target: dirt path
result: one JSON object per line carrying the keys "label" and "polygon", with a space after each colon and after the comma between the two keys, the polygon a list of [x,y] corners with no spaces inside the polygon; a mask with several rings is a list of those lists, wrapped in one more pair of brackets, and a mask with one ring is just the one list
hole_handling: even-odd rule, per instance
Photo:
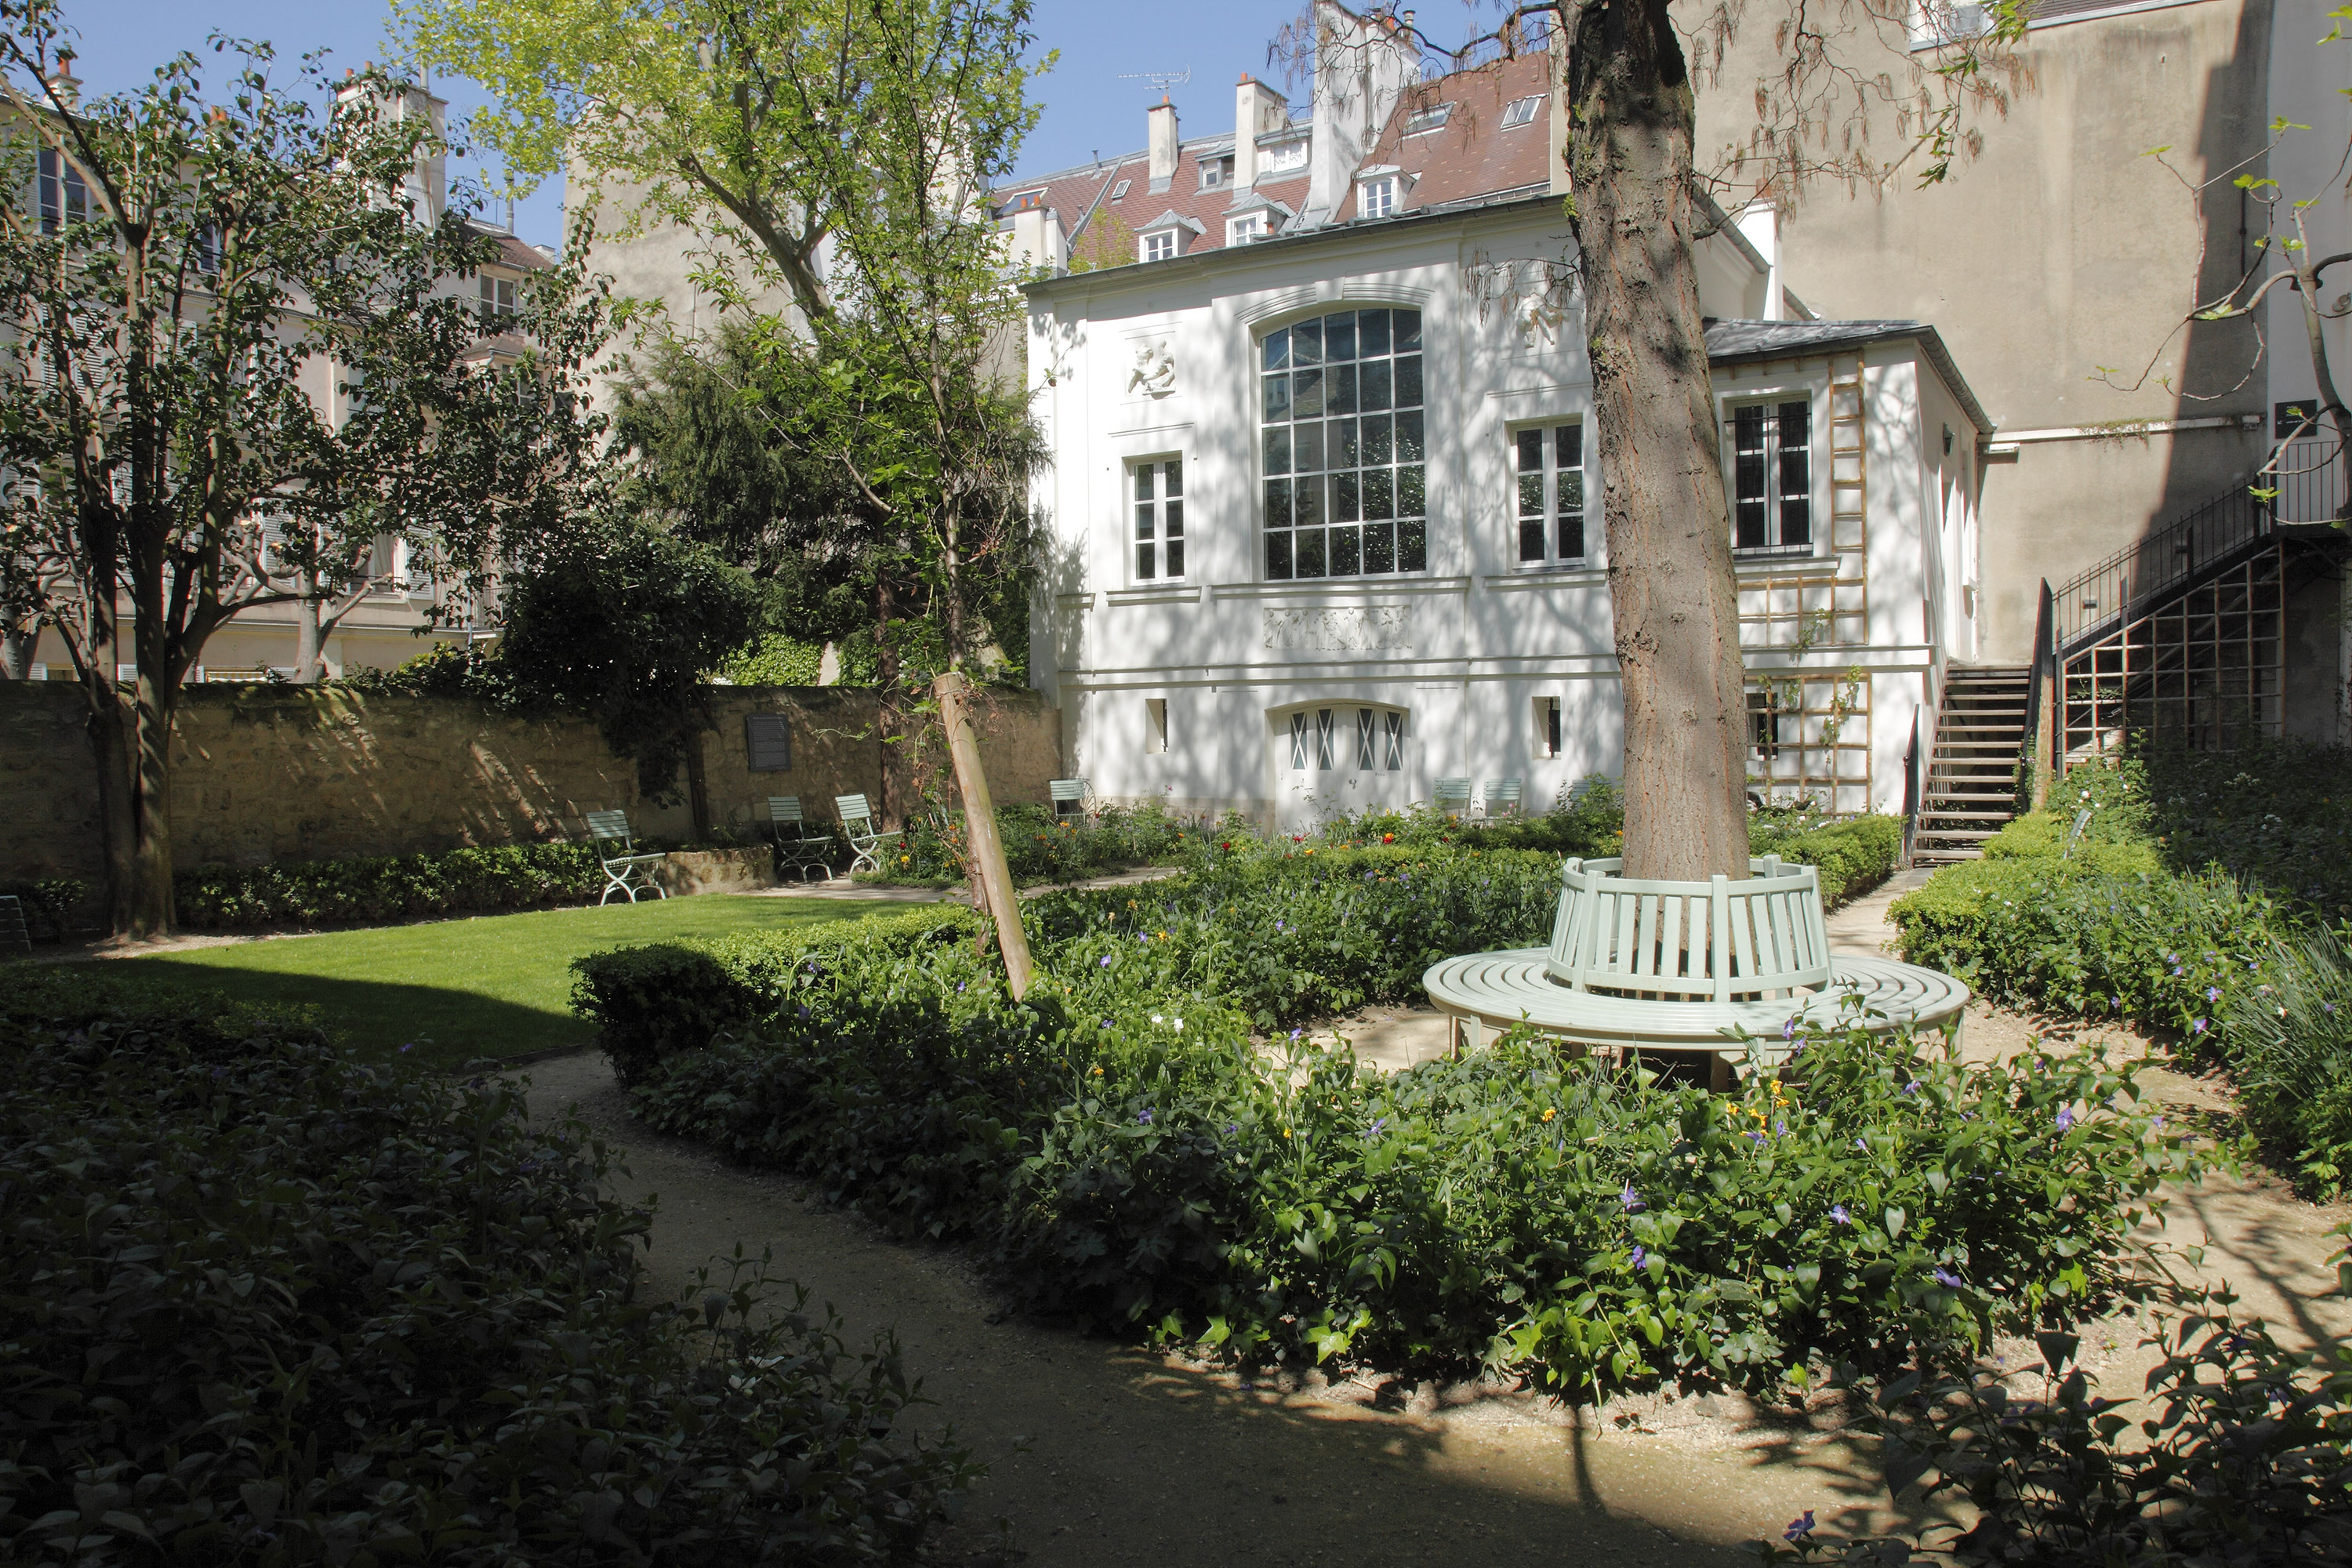
{"label": "dirt path", "polygon": [[1001,1517],[1029,1565],[1297,1563],[1350,1560],[1395,1564],[1719,1563],[1753,1562],[1735,1548],[1812,1507],[1824,1521],[1884,1496],[1847,1440],[1790,1426],[1732,1423],[1687,1410],[1646,1430],[1579,1430],[1531,1396],[1468,1390],[1244,1387],[1234,1376],[1003,1314],[958,1253],[892,1244],[858,1219],[813,1202],[798,1183],[726,1166],[695,1145],[654,1134],[635,1123],[600,1055],[589,1051],[528,1068],[536,1114],[571,1105],[629,1152],[625,1195],[660,1200],[649,1267],[663,1288],[682,1291],[698,1264],[735,1247],[773,1248],[778,1274],[799,1279],[844,1315],[854,1341],[894,1327],[936,1411],[992,1468],[940,1555],[961,1562],[983,1552]]}

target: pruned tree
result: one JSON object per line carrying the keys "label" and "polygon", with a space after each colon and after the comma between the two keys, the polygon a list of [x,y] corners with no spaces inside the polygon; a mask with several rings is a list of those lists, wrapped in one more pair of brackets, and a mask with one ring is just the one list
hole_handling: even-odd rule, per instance
{"label": "pruned tree", "polygon": [[[1924,57],[1912,53],[1915,0],[1721,0],[1679,22],[1666,0],[1540,0],[1504,5],[1496,24],[1455,49],[1435,44],[1404,14],[1377,12],[1364,20],[1319,0],[1274,46],[1296,70],[1345,68],[1344,55],[1403,39],[1466,70],[1540,50],[1567,104],[1566,213],[1576,247],[1562,269],[1580,301],[1591,373],[1615,646],[1624,700],[1625,875],[1685,880],[1747,873],[1745,686],[1728,514],[1700,307],[1695,249],[1717,225],[1710,194],[1736,207],[1757,196],[1786,201],[1824,180],[1862,186],[1897,178],[1916,156],[1923,183],[1939,182],[1978,145],[1972,115],[2003,109],[2018,78],[2009,47],[2024,28],[2021,0],[1996,0]],[[1755,104],[1750,133],[1703,160],[1697,142],[1698,65],[1713,73],[1708,89],[1742,93]],[[1771,37],[1770,68],[1750,81],[1727,81],[1736,41],[1762,28]],[[1869,137],[1874,122],[1891,116],[1898,135],[1882,151]]]}
{"label": "pruned tree", "polygon": [[[65,68],[71,38],[55,0],[0,0],[0,79],[12,172],[36,200],[0,218],[0,556],[8,619],[56,628],[87,702],[108,871],[110,922],[119,935],[157,936],[172,927],[171,734],[182,682],[219,627],[252,606],[294,597],[263,537],[338,542],[387,529],[421,531],[487,573],[487,539],[506,517],[555,505],[554,475],[583,448],[578,411],[553,390],[541,366],[469,363],[481,331],[446,287],[485,259],[484,242],[455,215],[426,224],[404,194],[429,132],[422,120],[387,112],[402,89],[378,74],[331,81],[313,57],[292,89],[273,79],[268,46],[215,44],[235,60],[217,100],[208,99],[194,56],[173,58],[140,91],[81,102]],[[541,313],[559,353],[595,336],[593,300]],[[372,413],[339,423],[330,389],[347,366],[364,371]]]}

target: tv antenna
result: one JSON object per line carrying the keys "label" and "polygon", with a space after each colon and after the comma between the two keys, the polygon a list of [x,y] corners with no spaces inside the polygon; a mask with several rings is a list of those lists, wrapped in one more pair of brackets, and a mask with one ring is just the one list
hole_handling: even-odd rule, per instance
{"label": "tv antenna", "polygon": [[1165,98],[1173,86],[1189,84],[1190,70],[1188,66],[1168,72],[1122,73],[1116,79],[1144,79],[1151,88],[1160,91]]}

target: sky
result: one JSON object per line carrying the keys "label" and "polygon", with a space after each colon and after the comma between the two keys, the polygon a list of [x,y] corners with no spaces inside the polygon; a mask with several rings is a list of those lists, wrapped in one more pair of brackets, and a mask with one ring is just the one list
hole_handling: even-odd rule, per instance
{"label": "sky", "polygon": [[[1040,51],[1059,49],[1059,59],[1032,89],[1045,113],[1018,161],[1024,177],[1143,147],[1146,110],[1160,96],[1151,76],[1190,74],[1169,89],[1187,139],[1232,131],[1234,84],[1247,71],[1305,100],[1267,54],[1280,26],[1302,8],[1287,0],[1189,0],[1181,5],[1104,5],[1103,0],[1038,0],[1033,20]],[[386,6],[377,0],[66,0],[66,15],[81,34],[77,67],[88,94],[126,89],[145,81],[159,62],[184,48],[213,63],[205,43],[210,34],[268,40],[287,65],[307,51],[326,47],[337,70],[382,58]],[[555,246],[562,240],[560,180],[522,201],[516,213],[516,229],[526,240]],[[452,125],[485,100],[471,82],[436,79],[433,89],[451,102]],[[1433,0],[1424,26],[1443,41],[1447,26],[1467,35],[1472,18]],[[452,162],[451,175],[497,184],[497,174],[467,160]]]}

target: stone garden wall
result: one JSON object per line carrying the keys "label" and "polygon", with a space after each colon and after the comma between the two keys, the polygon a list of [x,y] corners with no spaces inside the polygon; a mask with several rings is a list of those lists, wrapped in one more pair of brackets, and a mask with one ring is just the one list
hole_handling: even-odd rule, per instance
{"label": "stone garden wall", "polygon": [[[638,792],[635,764],[613,756],[586,719],[515,714],[459,699],[365,695],[341,689],[220,685],[187,688],[178,715],[172,809],[177,865],[260,863],[415,852],[583,836],[585,810],[621,806],[645,834],[676,839],[691,835],[686,805],[651,806]],[[836,688],[721,688],[714,694],[719,726],[705,742],[714,823],[741,826],[763,820],[766,796],[797,794],[810,816],[831,817],[835,795],[863,792],[881,804],[887,762],[890,816],[906,808],[916,781],[946,766],[938,734],[885,746],[874,691]],[[95,779],[79,692],[65,682],[0,682],[0,880],[61,876],[100,880]],[[1047,780],[1060,773],[1060,714],[1029,693],[990,693],[976,716],[992,788],[999,804],[1048,802]],[[751,772],[744,721],[753,713],[785,716],[792,747],[788,770]]]}

